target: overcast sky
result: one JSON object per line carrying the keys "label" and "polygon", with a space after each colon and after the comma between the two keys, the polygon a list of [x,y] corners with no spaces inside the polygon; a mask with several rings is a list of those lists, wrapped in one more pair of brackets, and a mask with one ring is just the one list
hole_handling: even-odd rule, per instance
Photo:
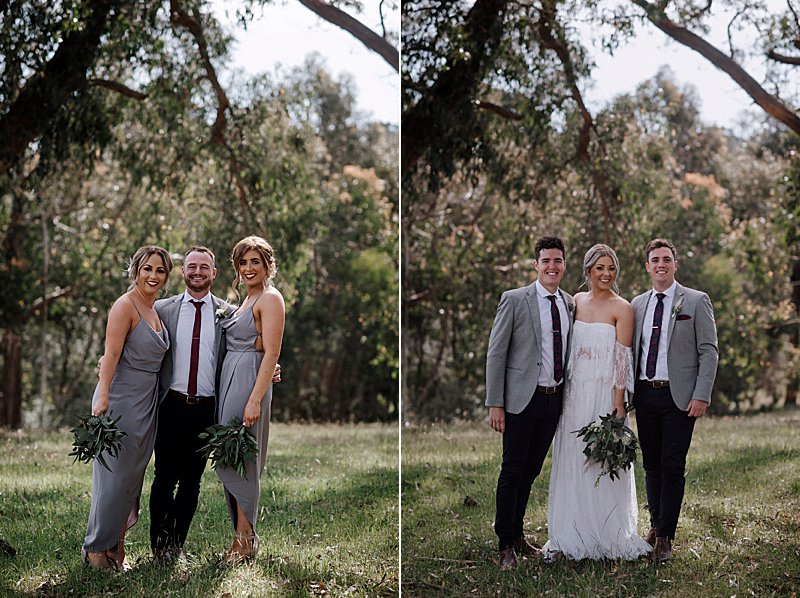
{"label": "overcast sky", "polygon": [[[348,33],[324,21],[295,0],[278,1],[257,11],[255,19],[245,32],[235,24],[235,8],[238,2],[214,0],[215,12],[235,33],[234,65],[250,73],[274,72],[278,65],[289,67],[302,65],[308,55],[317,51],[334,77],[350,72],[356,87],[354,93],[358,109],[373,119],[398,124],[400,120],[399,75],[377,54],[367,49]],[[634,91],[638,84],[655,76],[662,64],[670,66],[679,85],[688,83],[696,86],[701,103],[701,117],[705,123],[735,129],[737,120],[746,111],[761,118],[763,113],[730,77],[717,69],[697,53],[675,42],[647,22],[633,40],[618,50],[613,57],[598,50],[592,53],[597,66],[593,73],[593,80],[583,91],[590,108],[595,111],[615,95]],[[353,15],[374,31],[380,32],[379,0],[364,0],[365,12]],[[727,51],[726,23],[728,15],[722,15],[707,38],[721,50]],[[399,9],[385,15],[387,29],[399,32]],[[748,64],[747,68],[757,80],[762,74],[757,66]],[[783,7],[782,0],[761,0],[767,4]],[[583,42],[589,47],[590,43],[588,30]]]}
{"label": "overcast sky", "polygon": [[[237,37],[233,55],[234,65],[252,74],[274,72],[277,66],[290,67],[302,65],[309,54],[316,52],[323,58],[329,72],[336,78],[343,73],[350,73],[357,88],[354,92],[358,110],[372,116],[369,119],[398,124],[400,119],[400,93],[399,74],[376,53],[368,49],[349,33],[323,20],[295,0],[284,3],[276,2],[256,11],[254,21],[248,24],[247,32],[235,23],[235,9],[239,2],[216,0],[213,4],[215,13]],[[374,31],[381,34],[379,0],[363,0],[364,10],[361,14],[350,13]],[[388,30],[399,33],[399,10],[388,11],[384,2],[384,20]]]}
{"label": "overcast sky", "polygon": [[[613,57],[599,51],[593,53],[597,67],[593,72],[593,86],[585,90],[585,97],[591,108],[596,109],[615,95],[634,91],[638,84],[655,76],[661,66],[666,65],[670,67],[679,86],[690,82],[696,89],[701,103],[701,119],[707,124],[736,129],[736,122],[743,112],[763,118],[764,112],[754,104],[751,98],[725,73],[719,70],[699,54],[673,40],[649,23],[645,23],[644,27],[638,28],[636,37],[617,51]],[[721,6],[715,6],[719,18],[711,23],[710,33],[704,38],[724,53],[728,53],[727,26],[731,12],[720,12]],[[754,31],[734,32],[736,44],[748,50],[752,48]],[[742,64],[756,80],[760,81],[764,73],[759,64],[754,62]],[[786,9],[782,0],[760,0],[765,6]],[[583,42],[590,48],[588,31]]]}

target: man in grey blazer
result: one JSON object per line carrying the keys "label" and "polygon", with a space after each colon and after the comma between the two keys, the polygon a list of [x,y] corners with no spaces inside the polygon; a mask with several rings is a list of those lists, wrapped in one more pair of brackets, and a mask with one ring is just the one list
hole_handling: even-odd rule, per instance
{"label": "man in grey blazer", "polygon": [[707,294],[681,285],[674,280],[678,265],[676,249],[669,240],[655,238],[645,247],[646,267],[654,287],[632,300],[635,322],[634,334],[635,388],[633,399],[641,447],[651,527],[646,539],[654,547],[653,558],[658,562],[669,561],[684,493],[686,460],[696,419],[704,415],[710,402],[718,361],[717,335],[712,304]]}
{"label": "man in grey blazer", "polygon": [[156,301],[155,308],[169,333],[170,349],[165,356],[159,374],[159,397],[161,401],[155,447],[155,473],[150,496],[150,540],[155,560],[168,563],[181,554],[191,522],[198,505],[201,480],[207,460],[198,450],[204,445],[197,435],[215,423],[215,380],[222,337],[217,312],[232,313],[235,308],[209,292],[216,274],[215,256],[208,248],[195,246],[186,253],[181,270],[187,288],[183,293]]}
{"label": "man in grey blazer", "polygon": [[554,436],[562,408],[563,384],[571,327],[572,297],[558,288],[565,269],[564,241],[557,237],[544,237],[536,243],[534,266],[538,273],[537,281],[528,286],[507,291],[502,294],[490,336],[486,370],[486,405],[489,409],[489,425],[503,436],[503,456],[496,494],[495,532],[499,538],[500,568],[509,569],[518,565],[517,554],[533,555],[538,550],[526,540],[523,531],[523,521],[533,481],[539,473]]}

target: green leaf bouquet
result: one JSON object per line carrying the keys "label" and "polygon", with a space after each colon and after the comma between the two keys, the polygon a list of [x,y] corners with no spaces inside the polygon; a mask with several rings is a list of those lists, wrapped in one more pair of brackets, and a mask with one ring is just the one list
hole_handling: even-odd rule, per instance
{"label": "green leaf bouquet", "polygon": [[257,440],[249,428],[243,426],[241,420],[237,417],[232,417],[227,425],[217,424],[209,427],[198,436],[207,443],[198,451],[203,453],[205,457],[211,459],[212,467],[232,468],[247,480],[246,467],[247,463],[254,461],[258,452]]}
{"label": "green leaf bouquet", "polygon": [[608,474],[612,481],[619,478],[619,470],[629,469],[636,460],[636,455],[638,448],[638,440],[632,430],[626,425],[624,416],[617,418],[613,412],[600,417],[599,421],[594,421],[575,432],[579,438],[582,437],[587,446],[582,451],[589,461],[597,463],[602,467],[594,486],[598,486],[601,476]]}
{"label": "green leaf bouquet", "polygon": [[80,424],[71,430],[74,436],[72,451],[68,454],[75,457],[73,463],[79,461],[88,463],[95,459],[110,472],[111,470],[104,457],[105,452],[111,457],[117,457],[122,447],[122,438],[128,434],[119,429],[117,425],[122,416],[120,415],[115,419],[111,419],[111,411],[107,414],[97,416],[91,415],[80,418]]}

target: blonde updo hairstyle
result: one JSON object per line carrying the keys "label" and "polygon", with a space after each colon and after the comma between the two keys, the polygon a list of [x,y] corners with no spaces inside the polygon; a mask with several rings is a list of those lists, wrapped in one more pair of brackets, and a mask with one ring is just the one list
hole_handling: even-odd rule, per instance
{"label": "blonde updo hairstyle", "polygon": [[617,275],[612,286],[614,292],[619,293],[617,282],[620,272],[620,265],[616,253],[610,246],[603,244],[596,244],[587,251],[584,257],[583,266],[583,274],[584,278],[583,283],[591,290],[591,284],[589,274],[591,269],[601,257],[610,257],[616,269]]}
{"label": "blonde updo hairstyle", "polygon": [[[162,259],[167,275],[167,281],[173,266],[173,262],[168,252],[164,248],[153,245],[146,245],[139,248],[132,257],[127,268],[127,272],[130,284],[128,288],[128,292],[133,289],[141,269],[151,255],[158,255]],[[166,289],[166,283],[162,290]]]}
{"label": "blonde updo hairstyle", "polygon": [[238,296],[238,286],[243,283],[238,264],[245,253],[250,250],[256,251],[260,256],[266,268],[266,276],[263,283],[265,288],[269,286],[277,273],[277,267],[272,246],[266,240],[259,236],[251,235],[239,241],[235,246],[230,259],[236,273],[236,276],[232,286]]}

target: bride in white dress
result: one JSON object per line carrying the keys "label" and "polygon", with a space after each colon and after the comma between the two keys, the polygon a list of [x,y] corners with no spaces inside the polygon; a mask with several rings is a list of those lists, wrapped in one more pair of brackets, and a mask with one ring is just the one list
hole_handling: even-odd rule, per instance
{"label": "bride in white dress", "polygon": [[583,453],[585,442],[574,433],[585,425],[614,410],[618,415],[624,412],[624,391],[633,392],[632,343],[634,318],[630,304],[618,295],[616,282],[619,266],[615,251],[606,245],[595,245],[585,255],[583,269],[590,291],[575,295],[576,310],[568,364],[562,414],[554,440],[548,503],[548,540],[543,549],[546,558],[551,559],[560,552],[569,559],[619,559],[634,560],[652,550],[651,546],[639,536],[637,529],[638,508],[633,469],[620,471],[620,478],[613,481],[605,474],[595,486],[601,468],[597,463],[588,463]]}

